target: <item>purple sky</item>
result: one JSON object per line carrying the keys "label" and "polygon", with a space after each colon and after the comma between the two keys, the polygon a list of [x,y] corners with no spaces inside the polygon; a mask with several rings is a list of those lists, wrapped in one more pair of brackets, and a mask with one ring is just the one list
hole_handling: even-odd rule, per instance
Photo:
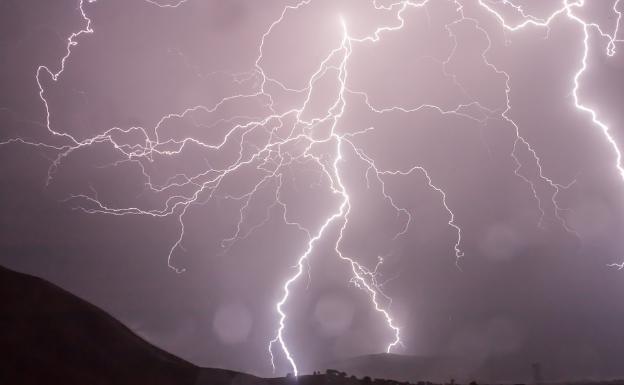
{"label": "purple sky", "polygon": [[[272,1],[188,0],[178,5],[137,0],[57,1],[0,1],[0,166],[1,193],[0,264],[46,278],[103,308],[151,342],[197,364],[235,369],[266,376],[273,374],[268,346],[279,328],[278,302],[286,315],[282,339],[272,345],[277,375],[294,371],[282,345],[286,346],[300,372],[315,371],[320,363],[385,351],[400,329],[400,343],[390,347],[394,354],[467,357],[475,365],[493,357],[512,355],[524,362],[542,361],[551,372],[564,377],[606,377],[623,374],[624,272],[606,265],[623,262],[624,181],[618,170],[616,144],[624,142],[624,68],[618,23],[624,4],[615,0],[568,4],[558,1],[429,0],[416,2],[352,0]],[[77,32],[75,43],[67,53],[68,37]],[[598,125],[584,108],[595,110]]]}

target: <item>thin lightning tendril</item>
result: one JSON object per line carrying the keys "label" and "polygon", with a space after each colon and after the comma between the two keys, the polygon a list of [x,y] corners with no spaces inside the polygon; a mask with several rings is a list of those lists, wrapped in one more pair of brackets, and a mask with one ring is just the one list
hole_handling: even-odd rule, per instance
{"label": "thin lightning tendril", "polygon": [[[428,188],[439,194],[442,207],[448,215],[448,225],[455,233],[456,239],[453,248],[457,266],[462,256],[462,229],[458,224],[445,190],[434,182],[430,172],[421,165],[410,165],[404,168],[387,170],[379,168],[374,159],[355,143],[354,139],[377,129],[372,127],[349,133],[342,133],[339,126],[349,99],[359,100],[374,114],[394,113],[409,114],[428,109],[442,115],[451,115],[483,124],[490,119],[502,120],[513,127],[515,138],[510,156],[515,164],[514,173],[528,185],[540,214],[538,226],[542,227],[549,210],[538,193],[540,183],[550,187],[549,197],[553,216],[567,231],[576,234],[566,221],[557,199],[559,193],[575,183],[559,184],[546,175],[537,152],[522,135],[519,125],[510,117],[512,77],[487,59],[492,43],[488,32],[477,19],[464,15],[464,0],[401,0],[387,5],[373,4],[377,11],[391,12],[395,17],[391,24],[377,27],[370,35],[356,38],[350,35],[344,19],[338,18],[342,25],[342,38],[339,45],[326,56],[303,88],[290,88],[276,78],[268,75],[263,68],[264,46],[276,27],[292,14],[310,5],[313,0],[302,0],[294,5],[285,6],[261,37],[252,71],[237,74],[215,73],[228,76],[239,85],[254,83],[258,88],[252,92],[227,96],[212,106],[192,106],[181,112],[164,115],[151,130],[141,127],[113,127],[95,136],[82,139],[56,129],[52,126],[51,112],[42,79],[45,75],[54,83],[58,82],[78,41],[86,35],[93,34],[92,21],[85,10],[86,4],[97,0],[79,0],[78,8],[85,26],[67,38],[66,50],[55,70],[42,64],[37,68],[35,79],[45,112],[44,125],[54,141],[49,143],[16,138],[8,139],[0,144],[20,143],[57,152],[47,172],[46,186],[50,184],[63,161],[76,150],[103,143],[110,145],[122,158],[106,167],[130,163],[139,167],[147,190],[168,195],[164,205],[156,210],[137,207],[114,207],[101,201],[93,186],[90,194],[72,194],[64,201],[89,214],[136,215],[177,218],[181,230],[168,252],[168,265],[178,273],[185,270],[172,264],[176,250],[184,250],[185,216],[192,207],[219,198],[240,203],[238,220],[232,235],[220,242],[225,254],[234,243],[246,238],[269,221],[276,211],[281,211],[281,220],[303,234],[308,242],[304,251],[298,258],[293,273],[283,284],[281,297],[275,306],[278,317],[277,331],[267,346],[272,367],[276,368],[274,349],[278,346],[295,375],[299,375],[299,369],[285,339],[287,315],[286,306],[291,298],[293,286],[309,267],[309,259],[319,241],[330,234],[336,237],[333,252],[351,268],[350,282],[364,291],[394,336],[385,348],[388,353],[401,344],[400,328],[390,314],[392,299],[384,293],[379,277],[384,258],[380,257],[372,269],[344,251],[342,245],[352,212],[351,198],[342,178],[341,167],[347,152],[367,167],[365,174],[367,187],[371,188],[371,180],[380,187],[381,197],[406,221],[393,239],[406,235],[413,217],[409,210],[398,205],[396,199],[386,190],[387,178],[422,176]],[[447,59],[439,62],[445,76],[451,79],[464,96],[471,97],[448,67],[457,47],[456,25],[469,22],[487,39],[487,46],[481,53],[482,62],[505,81],[505,104],[502,110],[491,110],[475,99],[450,109],[428,104],[417,106],[377,106],[372,104],[367,93],[355,89],[348,82],[348,65],[354,45],[376,44],[387,34],[399,32],[406,25],[405,14],[408,9],[421,8],[426,11],[429,2],[445,1],[455,5],[457,18],[444,27],[455,44]],[[605,51],[608,56],[615,56],[621,19],[620,0],[615,0],[611,9],[617,16],[615,30],[609,33],[596,24],[586,22],[574,12],[584,6],[585,0],[563,0],[560,7],[545,18],[533,16],[511,1],[473,0],[506,31],[512,32],[531,27],[550,29],[553,20],[565,17],[579,25],[583,31],[583,54],[572,82],[572,93],[576,109],[588,115],[594,125],[601,129],[616,155],[615,167],[624,180],[622,156],[608,126],[598,118],[597,112],[582,101],[579,95],[582,77],[587,70],[592,30],[607,41]],[[327,183],[333,195],[340,199],[339,205],[322,223],[318,229],[310,229],[292,219],[282,195],[284,173],[290,166],[310,164],[320,170],[319,184]],[[195,113],[213,114],[234,101],[257,100],[267,110],[264,116],[235,116],[219,120],[206,128],[226,125],[230,128],[219,143],[208,143],[193,137],[162,140],[160,132],[166,123],[185,118],[192,119]],[[193,175],[177,174],[160,184],[155,183],[146,165],[154,161],[155,156],[174,157],[194,145],[208,152],[220,152],[233,143],[238,143],[238,155],[230,164],[221,168],[210,167]],[[318,80],[334,74],[339,84],[333,103],[323,116],[304,119]],[[238,195],[222,194],[221,189],[227,178],[251,166],[264,175],[250,190]],[[259,191],[274,191],[274,203],[265,210],[264,219],[253,226],[246,226],[249,211]],[[299,107],[283,110],[275,101],[269,87],[275,87],[288,94],[305,96]],[[529,154],[538,176],[536,180],[523,174],[522,152]],[[520,23],[510,24],[496,8],[501,5],[509,7],[522,17]],[[166,2],[143,0],[148,4],[162,8],[183,7],[189,0]],[[246,138],[260,131],[269,136],[262,144],[250,143]],[[139,134],[144,143],[123,142],[124,135]],[[319,156],[315,150],[324,145],[332,147],[332,152]],[[478,118],[467,112],[469,108],[477,108],[486,118]],[[329,132],[314,130],[329,124]],[[624,269],[624,263],[609,265]],[[250,155],[245,145],[254,149]]]}

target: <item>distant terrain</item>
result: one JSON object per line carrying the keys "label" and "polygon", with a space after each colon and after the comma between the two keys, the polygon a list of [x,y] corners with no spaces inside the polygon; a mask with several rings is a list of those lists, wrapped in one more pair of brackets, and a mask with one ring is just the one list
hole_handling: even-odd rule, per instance
{"label": "distant terrain", "polygon": [[414,381],[415,379],[441,383],[447,383],[452,379],[458,382],[466,383],[476,380],[491,383],[532,383],[531,363],[512,355],[493,358],[477,363],[455,357],[427,357],[391,354],[386,353],[356,357],[336,362],[323,363],[323,367],[329,367],[355,375],[359,377],[368,376],[375,378],[391,378],[402,381]]}
{"label": "distant terrain", "polygon": [[[449,383],[452,379],[458,383],[468,383],[474,381],[495,384],[535,383],[533,371],[533,361],[527,360],[527,355],[522,352],[503,353],[484,357],[422,356],[416,356],[393,354],[377,354],[354,357],[338,361],[320,363],[315,367],[324,368],[331,368],[361,377],[368,376],[375,378],[391,378],[401,381],[430,381],[436,383]],[[539,361],[541,383],[553,383],[573,380],[577,383],[615,378],[620,378],[624,364],[623,358],[618,367],[602,363],[602,370],[593,372],[582,365],[564,365],[551,357],[545,357]]]}
{"label": "distant terrain", "polygon": [[[402,383],[397,381],[374,379],[393,373],[404,383],[415,378],[436,377],[428,371],[435,369],[437,373],[448,373],[451,378],[455,363],[451,360],[418,359],[408,356],[381,355],[361,357],[333,364],[336,370],[304,376],[266,379],[228,370],[201,368],[151,345],[104,311],[44,280],[0,267],[0,384],[13,385],[208,385],[284,385],[288,384],[311,385],[334,384],[354,385],[363,384],[387,385]],[[603,384],[624,385],[624,381],[611,381]],[[421,381],[418,385],[431,385]]]}

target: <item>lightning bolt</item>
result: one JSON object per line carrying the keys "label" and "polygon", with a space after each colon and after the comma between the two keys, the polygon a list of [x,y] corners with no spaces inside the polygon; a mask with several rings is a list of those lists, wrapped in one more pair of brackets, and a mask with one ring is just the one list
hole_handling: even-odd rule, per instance
{"label": "lightning bolt", "polygon": [[[17,137],[6,140],[0,144],[19,143],[55,151],[56,155],[48,169],[46,185],[50,184],[63,161],[75,151],[98,144],[109,144],[120,157],[111,167],[129,163],[139,168],[148,192],[167,196],[161,207],[154,209],[138,207],[115,207],[102,201],[93,187],[89,193],[72,194],[64,201],[87,214],[136,215],[177,218],[180,230],[168,253],[168,266],[180,274],[184,269],[173,264],[174,254],[183,248],[186,215],[192,208],[216,199],[230,200],[240,204],[235,230],[221,242],[224,255],[234,243],[246,238],[269,221],[276,211],[281,212],[281,221],[304,235],[307,242],[302,254],[298,256],[293,273],[283,282],[281,298],[274,304],[278,319],[276,331],[267,348],[274,372],[279,350],[296,376],[299,372],[294,353],[289,349],[285,334],[288,316],[286,306],[293,296],[293,284],[309,269],[310,259],[320,239],[334,237],[333,253],[350,268],[349,281],[366,294],[393,336],[385,348],[388,353],[401,344],[401,330],[391,313],[392,300],[384,291],[380,278],[384,260],[381,256],[373,267],[366,266],[357,255],[349,255],[343,248],[344,233],[348,231],[352,212],[351,193],[343,182],[343,165],[348,154],[366,166],[365,176],[367,188],[378,185],[381,199],[405,220],[393,239],[406,235],[414,216],[387,191],[386,182],[389,178],[411,178],[419,176],[428,187],[439,195],[441,208],[448,214],[447,226],[456,234],[452,248],[457,267],[462,256],[462,232],[445,191],[426,168],[418,164],[396,169],[384,169],[353,139],[375,131],[375,126],[348,133],[341,124],[348,101],[363,103],[373,114],[397,113],[408,114],[425,110],[482,123],[490,119],[497,119],[513,127],[515,136],[510,156],[515,163],[514,173],[525,182],[537,204],[539,215],[538,226],[542,227],[546,217],[552,215],[569,233],[576,234],[566,221],[557,198],[559,193],[572,185],[574,180],[564,184],[556,182],[548,176],[536,151],[522,134],[520,126],[510,117],[512,80],[508,73],[491,62],[488,57],[492,42],[490,36],[478,19],[464,15],[464,7],[468,0],[398,0],[382,6],[377,0],[371,2],[376,10],[391,13],[394,19],[389,24],[377,26],[370,35],[359,37],[351,36],[345,18],[335,18],[342,26],[342,38],[321,62],[303,88],[291,88],[263,69],[265,44],[276,28],[289,16],[309,6],[313,0],[303,0],[293,5],[285,6],[261,36],[256,59],[250,72],[232,74],[219,72],[212,75],[227,75],[238,85],[251,85],[251,92],[228,95],[211,106],[192,106],[180,112],[163,115],[154,127],[113,127],[93,137],[79,138],[53,127],[50,108],[42,80],[44,75],[54,83],[59,81],[78,42],[95,31],[85,7],[96,0],[79,0],[78,7],[84,26],[68,37],[65,52],[55,69],[42,65],[37,68],[35,78],[44,112],[44,125],[53,141],[37,142]],[[451,109],[429,104],[414,106],[379,106],[373,104],[368,94],[349,83],[349,62],[354,45],[377,44],[388,34],[400,33],[406,23],[405,14],[408,9],[426,9],[434,1],[444,1],[455,6],[456,18],[444,27],[455,45],[447,58],[439,62],[445,76],[451,79],[468,101]],[[565,1],[545,19],[532,15],[511,1],[472,0],[506,31],[511,32],[534,27],[549,30],[554,19],[565,18],[579,25],[583,32],[583,55],[571,84],[574,105],[579,112],[587,115],[593,125],[601,130],[616,155],[614,166],[624,180],[624,169],[619,148],[607,125],[599,119],[597,112],[582,101],[579,95],[582,78],[588,67],[591,33],[596,32],[605,43],[605,51],[608,56],[615,56],[621,17],[620,0],[612,3],[612,11],[618,16],[614,30],[608,33],[597,24],[585,21],[575,13],[585,5],[583,0]],[[461,23],[471,23],[485,38],[488,44],[481,54],[482,61],[490,70],[505,79],[505,102],[501,111],[488,108],[471,96],[448,68],[458,45],[455,27]],[[293,219],[283,198],[285,172],[296,165],[309,165],[319,174],[318,185],[326,186],[339,203],[318,228],[312,229]],[[209,143],[193,137],[163,139],[161,132],[165,124],[183,119],[194,121],[195,114],[214,114],[235,101],[256,101],[264,112],[258,116],[238,115],[216,121],[206,128],[226,125],[228,130],[220,141]],[[181,173],[172,176],[163,183],[156,183],[148,166],[160,157],[176,157],[189,148],[199,148],[208,153],[228,152],[236,147],[235,156],[227,165],[219,167],[206,166],[203,171],[192,174]],[[338,83],[333,102],[321,116],[305,117],[318,81],[332,75]],[[250,168],[262,175],[246,192],[235,194],[224,192],[225,181]],[[275,196],[273,202],[264,212],[264,219],[252,225],[248,224],[249,211],[259,193],[267,190]],[[295,107],[285,108],[275,101],[274,87],[295,98],[303,96],[303,101]],[[536,179],[523,174],[522,153],[527,154],[538,171]],[[522,19],[517,23],[509,23],[497,9],[500,5],[512,8]],[[148,5],[170,9],[184,6],[189,0],[166,2],[144,0]],[[539,192],[539,185],[549,186],[548,205]],[[479,118],[467,111],[474,107],[485,117]],[[130,135],[138,135],[142,141],[123,140]],[[264,139],[252,141],[251,136],[262,134]],[[624,263],[610,265],[623,270]]]}
{"label": "lightning bolt", "polygon": [[[560,8],[557,9],[546,18],[540,18],[526,14],[521,7],[508,0],[502,0],[503,4],[510,5],[520,12],[523,17],[522,22],[515,24],[508,23],[503,16],[492,7],[490,2],[483,0],[479,0],[479,4],[497,19],[503,28],[512,32],[533,26],[550,29],[551,23],[559,17],[565,17],[577,23],[583,29],[583,51],[580,66],[576,72],[573,79],[572,95],[576,109],[588,115],[594,126],[600,128],[615,154],[614,168],[618,171],[620,176],[624,181],[624,168],[622,164],[622,155],[617,142],[611,134],[609,126],[599,119],[597,111],[583,103],[579,95],[579,91],[581,86],[580,81],[587,69],[590,49],[589,40],[593,29],[601,38],[606,40],[605,51],[608,56],[615,56],[617,43],[622,42],[618,37],[619,30],[622,14],[618,7],[621,0],[616,0],[611,7],[613,11],[617,16],[616,23],[613,33],[605,32],[597,23],[588,23],[574,13],[574,9],[581,9],[585,4],[585,0],[563,0]],[[552,196],[553,203],[559,213],[561,209],[556,201],[556,196],[562,187],[568,187],[556,184],[550,179],[544,176],[541,164],[534,150],[529,146],[531,152],[537,161],[540,176],[555,188],[556,192]],[[519,134],[518,126],[509,118],[517,130],[519,140],[529,145]],[[607,266],[624,269],[624,261],[620,264],[616,263]],[[507,109],[503,115],[507,119],[506,113],[512,108],[508,98]],[[562,220],[564,226],[569,229],[564,220],[557,214],[558,218]],[[509,95],[510,88],[508,82],[507,95]],[[506,73],[508,81],[509,77]]]}

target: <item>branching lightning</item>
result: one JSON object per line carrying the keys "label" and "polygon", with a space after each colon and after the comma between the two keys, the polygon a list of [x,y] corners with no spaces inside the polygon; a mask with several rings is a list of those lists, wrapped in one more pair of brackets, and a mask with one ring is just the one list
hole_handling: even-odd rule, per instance
{"label": "branching lightning", "polygon": [[[121,156],[114,166],[129,162],[141,168],[147,190],[168,195],[161,208],[115,207],[100,200],[96,192],[70,195],[65,201],[88,214],[141,215],[177,218],[180,230],[168,253],[168,265],[178,273],[185,270],[173,264],[175,253],[183,248],[186,215],[193,207],[217,198],[232,200],[240,204],[236,226],[232,234],[221,242],[224,254],[235,243],[246,238],[269,221],[276,210],[281,211],[281,220],[303,234],[307,242],[303,253],[298,256],[293,273],[283,283],[281,296],[275,305],[278,326],[268,346],[271,365],[276,368],[277,351],[282,354],[295,375],[300,372],[294,355],[288,346],[285,334],[288,317],[286,306],[294,297],[293,286],[309,267],[310,259],[320,239],[335,239],[332,252],[351,269],[350,281],[367,295],[393,336],[385,351],[390,352],[401,344],[401,330],[391,313],[392,298],[385,294],[379,281],[383,258],[373,267],[368,267],[355,255],[348,255],[343,248],[344,233],[348,230],[352,211],[351,193],[343,182],[345,154],[355,157],[366,166],[365,179],[369,188],[372,182],[380,188],[381,196],[405,221],[394,240],[408,233],[414,214],[400,205],[385,187],[387,178],[423,177],[426,186],[439,195],[441,208],[448,214],[447,224],[456,237],[452,248],[458,267],[462,255],[462,230],[443,187],[435,183],[436,178],[423,166],[411,164],[399,169],[382,169],[371,155],[356,144],[355,137],[364,136],[377,128],[371,127],[347,134],[341,128],[342,119],[348,100],[360,100],[373,114],[395,113],[409,114],[424,110],[480,122],[489,119],[498,119],[514,127],[515,136],[511,156],[516,166],[514,173],[526,183],[537,205],[540,215],[538,225],[542,227],[545,216],[552,215],[568,232],[575,233],[563,216],[564,210],[557,201],[558,194],[573,183],[561,184],[548,177],[537,153],[521,133],[521,127],[510,117],[512,81],[511,76],[488,59],[491,46],[490,36],[479,20],[464,14],[465,3],[473,2],[505,30],[511,32],[533,27],[549,29],[554,20],[565,18],[577,24],[583,31],[583,54],[571,85],[575,108],[590,118],[594,126],[601,129],[616,155],[614,166],[624,180],[624,169],[621,152],[607,125],[600,120],[596,111],[582,101],[579,92],[590,54],[590,38],[595,31],[604,42],[606,55],[613,56],[616,52],[621,17],[620,0],[615,0],[611,9],[617,16],[615,30],[607,32],[597,24],[584,21],[576,12],[584,6],[585,0],[566,0],[545,19],[528,14],[522,7],[507,0],[398,0],[388,5],[373,4],[376,9],[393,13],[393,23],[376,27],[370,35],[356,38],[350,35],[348,26],[342,16],[330,21],[342,24],[342,38],[317,67],[304,88],[290,88],[278,79],[267,74],[263,66],[265,44],[277,27],[292,14],[306,8],[314,0],[305,0],[286,6],[261,36],[253,69],[246,73],[230,75],[237,84],[255,80],[257,87],[252,93],[229,95],[211,106],[192,106],[180,112],[163,115],[154,127],[113,127],[95,136],[81,139],[53,126],[52,115],[42,80],[45,76],[53,82],[59,81],[72,55],[72,49],[88,35],[95,33],[86,9],[95,0],[79,0],[78,8],[85,25],[67,38],[66,50],[55,70],[43,65],[38,67],[35,77],[44,111],[44,124],[54,142],[37,142],[14,137],[0,144],[20,143],[56,151],[56,156],[49,168],[46,183],[51,183],[62,162],[75,151],[100,143],[108,144]],[[449,109],[429,104],[417,106],[376,106],[367,93],[356,89],[356,85],[349,83],[349,65],[354,46],[380,43],[387,34],[400,33],[406,24],[405,13],[410,8],[426,8],[435,1],[452,3],[456,8],[456,19],[444,27],[457,45],[454,27],[460,23],[471,23],[489,42],[481,54],[484,65],[505,79],[505,102],[501,112],[486,108],[476,99]],[[311,164],[320,174],[320,181],[327,184],[339,203],[333,212],[325,218],[318,229],[309,228],[293,219],[282,196],[285,171],[295,164]],[[233,116],[217,123],[228,125],[228,131],[218,143],[209,143],[193,137],[163,140],[159,134],[164,124],[201,112],[214,113],[229,103],[246,99],[259,101],[267,112],[262,116]],[[227,167],[215,168],[208,165],[204,171],[192,175],[176,174],[162,184],[154,183],[146,165],[156,156],[177,157],[189,146],[196,146],[207,152],[225,151],[233,143],[238,145],[238,152]],[[321,116],[305,119],[304,115],[319,79],[334,75],[339,85],[333,96],[333,102]],[[252,168],[263,174],[258,182],[243,194],[229,194],[222,191],[224,180],[247,168]],[[248,228],[244,225],[257,193],[267,189],[275,194],[273,203],[265,212],[264,220]],[[277,105],[269,85],[289,94],[305,96],[300,106],[284,110]],[[538,171],[538,180],[522,174],[521,151],[528,153]],[[469,95],[447,67],[455,52],[454,48],[448,58],[439,64],[444,72],[464,94]],[[512,24],[497,10],[499,6],[509,7],[522,17],[520,22]],[[143,0],[149,5],[164,8],[182,8],[189,0],[166,2]],[[538,183],[550,186],[549,204],[545,204],[538,192]],[[268,138],[259,144],[246,139],[257,132],[265,132]],[[476,107],[487,117],[482,120],[465,112],[468,107]],[[140,144],[123,141],[124,135],[133,133],[144,140]],[[332,149],[322,155],[317,153],[323,146]],[[624,269],[624,263],[611,265]],[[319,129],[327,125],[329,130]]]}

